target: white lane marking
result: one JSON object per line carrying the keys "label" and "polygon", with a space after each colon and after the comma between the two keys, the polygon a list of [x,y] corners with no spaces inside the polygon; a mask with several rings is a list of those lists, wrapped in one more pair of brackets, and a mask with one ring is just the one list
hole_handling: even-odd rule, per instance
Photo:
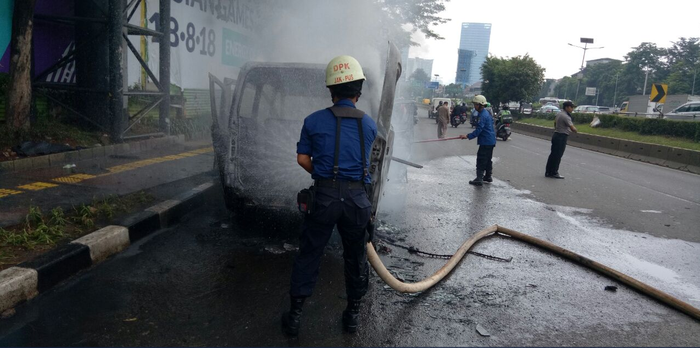
{"label": "white lane marking", "polygon": [[661,214],[662,212],[663,211],[651,210],[641,210],[641,212],[646,213],[652,213]]}

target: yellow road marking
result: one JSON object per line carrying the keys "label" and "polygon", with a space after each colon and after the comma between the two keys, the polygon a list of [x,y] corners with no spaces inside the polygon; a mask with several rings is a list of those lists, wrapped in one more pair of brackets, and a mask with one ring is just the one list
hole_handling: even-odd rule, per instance
{"label": "yellow road marking", "polygon": [[[81,182],[90,179],[132,170],[159,163],[182,159],[212,152],[214,151],[213,147],[207,147],[177,154],[143,160],[138,161],[115,166],[106,169],[107,173],[97,175],[85,174],[77,174],[51,179],[54,182],[66,184],[72,184]],[[37,191],[58,186],[59,184],[43,182],[36,182],[19,186],[17,188],[30,191]],[[0,188],[0,198],[24,193],[24,191],[9,189],[4,189]]]}
{"label": "yellow road marking", "polygon": [[62,183],[75,183],[82,182],[82,181],[96,177],[95,175],[85,174],[76,174],[68,176],[56,178],[52,180],[54,181]]}
{"label": "yellow road marking", "polygon": [[34,191],[44,190],[43,189],[59,186],[56,184],[41,182],[34,182],[34,183],[18,186],[19,189]]}
{"label": "yellow road marking", "polygon": [[0,198],[12,195],[23,193],[24,192],[20,191],[9,189],[0,189]]}

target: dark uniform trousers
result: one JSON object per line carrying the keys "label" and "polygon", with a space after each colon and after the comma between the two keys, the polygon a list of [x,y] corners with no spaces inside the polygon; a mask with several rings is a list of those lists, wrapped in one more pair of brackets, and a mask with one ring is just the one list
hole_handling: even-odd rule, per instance
{"label": "dark uniform trousers", "polygon": [[545,175],[553,175],[558,174],[559,166],[567,144],[568,135],[563,133],[555,132],[553,135],[551,142],[551,151],[547,162]]}
{"label": "dark uniform trousers", "polygon": [[477,152],[476,165],[477,177],[483,177],[484,172],[486,173],[486,177],[491,177],[493,168],[492,160],[493,152],[495,145],[480,145]]}
{"label": "dark uniform trousers", "polygon": [[346,292],[349,299],[361,299],[367,291],[368,285],[369,267],[367,261],[366,246],[367,240],[366,227],[370,219],[371,209],[371,203],[364,189],[348,189],[343,181],[338,181],[340,187],[316,187],[315,208],[304,220],[300,242],[300,251],[294,263],[291,280],[290,295],[294,297],[309,297],[317,281],[321,259],[325,247],[329,240],[335,225],[337,225],[343,246],[344,269]]}

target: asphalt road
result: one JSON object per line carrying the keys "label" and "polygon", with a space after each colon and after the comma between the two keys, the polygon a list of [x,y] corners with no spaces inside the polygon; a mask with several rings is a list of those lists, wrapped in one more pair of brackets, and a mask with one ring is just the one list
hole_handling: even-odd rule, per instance
{"label": "asphalt road", "polygon": [[[700,346],[700,323],[609,279],[530,246],[497,236],[476,244],[475,251],[513,260],[505,263],[469,255],[451,275],[431,290],[415,295],[399,294],[387,288],[373,272],[363,306],[361,331],[355,335],[342,334],[340,316],[345,304],[340,243],[336,234],[327,250],[315,294],[306,303],[300,338],[291,340],[281,333],[279,318],[288,305],[288,281],[298,236],[298,220],[286,215],[252,212],[231,217],[224,209],[222,200],[215,200],[184,217],[182,223],[133,245],[126,251],[17,308],[17,315],[0,321],[0,346],[50,345],[169,346],[189,345],[314,346],[483,346],[529,345],[540,346]],[[620,270],[693,305],[700,306],[700,246],[697,235],[698,191],[698,176],[568,147],[561,169],[566,180],[545,179],[542,172],[548,151],[548,142],[515,134],[507,143],[499,142],[495,152],[494,183],[477,189],[466,184],[474,173],[476,147],[475,141],[452,141],[416,146],[412,160],[425,164],[423,169],[408,168],[408,185],[396,180],[382,203],[380,236],[440,254],[450,254],[474,232],[496,223],[542,238]],[[440,268],[445,260],[420,257],[389,245],[390,252],[381,256],[384,263],[400,278],[416,282]],[[416,138],[435,137],[435,122],[422,117],[416,128]],[[476,332],[477,325],[489,331],[490,338]],[[606,285],[618,285],[617,292],[604,291]],[[462,127],[448,131],[451,136],[467,130]]]}

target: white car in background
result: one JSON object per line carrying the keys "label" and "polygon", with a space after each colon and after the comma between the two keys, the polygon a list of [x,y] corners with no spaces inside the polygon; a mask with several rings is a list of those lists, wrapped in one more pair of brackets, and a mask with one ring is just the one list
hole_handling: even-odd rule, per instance
{"label": "white car in background", "polygon": [[600,110],[598,106],[590,105],[579,105],[572,111],[575,113],[600,113]]}
{"label": "white car in background", "polygon": [[677,120],[692,121],[700,121],[700,101],[695,101],[684,104],[678,107],[674,110],[664,115],[665,119]]}
{"label": "white car in background", "polygon": [[539,110],[536,111],[539,113],[557,113],[561,111],[559,108],[553,105],[544,105],[546,106],[542,106]]}

